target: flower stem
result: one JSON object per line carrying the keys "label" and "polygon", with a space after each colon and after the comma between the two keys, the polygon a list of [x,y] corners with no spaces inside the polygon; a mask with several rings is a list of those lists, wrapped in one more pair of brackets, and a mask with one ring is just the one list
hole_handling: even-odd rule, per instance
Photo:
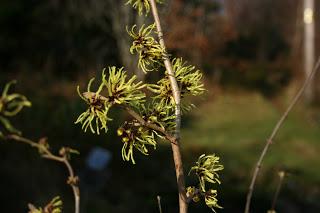
{"label": "flower stem", "polygon": [[159,41],[160,44],[165,53],[163,57],[165,67],[167,71],[171,86],[175,103],[176,129],[175,133],[176,143],[171,143],[172,150],[175,167],[177,182],[179,194],[179,213],[187,213],[188,209],[184,177],[183,165],[181,156],[180,141],[181,114],[180,99],[181,101],[180,91],[172,66],[172,64],[166,52],[166,48],[161,27],[161,25],[155,0],[150,0],[151,8],[154,20],[156,25]]}

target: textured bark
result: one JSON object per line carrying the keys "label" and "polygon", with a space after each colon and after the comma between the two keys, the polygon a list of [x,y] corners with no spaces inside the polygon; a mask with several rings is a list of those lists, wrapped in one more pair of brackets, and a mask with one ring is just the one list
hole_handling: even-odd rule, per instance
{"label": "textured bark", "polygon": [[[314,0],[304,0],[304,54],[304,66],[305,78],[307,78],[310,74],[314,65],[315,57],[315,34],[314,13]],[[312,81],[307,87],[305,91],[305,99],[307,104],[313,103],[314,102],[315,94],[314,82]]]}
{"label": "textured bark", "polygon": [[159,41],[159,42],[165,53],[163,57],[165,67],[168,73],[169,78],[175,103],[175,117],[176,115],[175,121],[176,125],[175,134],[175,139],[176,137],[175,143],[171,143],[172,151],[176,174],[179,196],[179,213],[188,213],[188,203],[186,193],[183,166],[181,154],[180,141],[181,116],[181,110],[180,103],[181,101],[180,90],[176,80],[174,70],[173,70],[171,61],[170,61],[166,51],[166,47],[164,39],[159,16],[155,0],[150,0],[151,8],[154,19],[156,25]]}

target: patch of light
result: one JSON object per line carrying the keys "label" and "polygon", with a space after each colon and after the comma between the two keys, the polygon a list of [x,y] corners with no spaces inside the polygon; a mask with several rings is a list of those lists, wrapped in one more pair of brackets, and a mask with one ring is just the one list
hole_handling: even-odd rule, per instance
{"label": "patch of light", "polygon": [[304,20],[305,24],[311,24],[313,21],[313,10],[310,8],[306,8],[304,11]]}

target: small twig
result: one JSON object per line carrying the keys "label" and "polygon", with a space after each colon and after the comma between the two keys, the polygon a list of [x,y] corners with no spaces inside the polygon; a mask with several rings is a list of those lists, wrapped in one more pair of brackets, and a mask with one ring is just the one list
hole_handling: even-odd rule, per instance
{"label": "small twig", "polygon": [[263,149],[256,164],[254,171],[249,188],[247,195],[247,197],[245,209],[244,213],[249,213],[251,200],[256,180],[262,165],[262,162],[267,152],[270,145],[272,144],[275,137],[288,115],[297,102],[301,97],[302,96],[305,89],[312,81],[316,73],[320,66],[320,57],[319,57],[317,62],[312,71],[294,98],[275,126]]}
{"label": "small twig", "polygon": [[163,57],[164,64],[168,74],[173,95],[175,102],[175,116],[176,130],[175,132],[176,144],[171,143],[172,150],[173,154],[173,158],[175,166],[176,176],[179,194],[179,213],[187,213],[188,209],[188,206],[185,186],[183,166],[180,147],[180,139],[181,117],[181,108],[180,103],[181,99],[179,86],[175,77],[173,67],[172,69],[172,64],[167,54],[166,50],[166,46],[163,37],[163,32],[161,26],[160,20],[155,0],[150,0],[152,14],[156,25],[159,42],[161,46],[165,53]]}
{"label": "small twig", "polygon": [[158,194],[157,199],[159,211],[159,213],[162,213],[161,200],[161,198]]}
{"label": "small twig", "polygon": [[277,186],[276,191],[274,195],[274,198],[272,203],[271,210],[275,210],[275,206],[278,199],[278,198],[281,188],[285,175],[286,175],[284,171],[280,171],[279,174],[279,181]]}
{"label": "small twig", "polygon": [[9,135],[5,138],[10,139],[30,145],[30,146],[38,149],[41,154],[42,157],[51,160],[56,161],[62,163],[66,166],[67,169],[69,174],[67,183],[69,184],[72,189],[74,197],[75,203],[75,213],[80,213],[80,191],[78,185],[78,178],[79,177],[75,176],[74,171],[67,157],[67,154],[62,154],[61,156],[55,155],[50,151],[46,145],[41,143],[35,142],[31,140],[18,135]]}

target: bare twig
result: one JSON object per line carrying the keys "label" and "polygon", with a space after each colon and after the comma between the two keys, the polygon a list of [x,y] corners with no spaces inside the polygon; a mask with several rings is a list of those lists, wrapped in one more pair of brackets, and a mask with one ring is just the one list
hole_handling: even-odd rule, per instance
{"label": "bare twig", "polygon": [[274,198],[272,203],[271,210],[275,211],[273,210],[275,210],[275,206],[278,199],[278,198],[281,188],[284,178],[286,174],[285,171],[280,171],[279,174],[279,180],[276,190],[275,195],[274,193]]}
{"label": "bare twig", "polygon": [[162,213],[161,200],[161,198],[158,194],[157,199],[159,211],[159,213]]}
{"label": "bare twig", "polygon": [[[172,64],[167,54],[165,54],[163,57],[165,67],[167,71],[171,86],[175,103],[176,129],[175,133],[176,143],[171,143],[172,150],[176,173],[177,182],[179,194],[179,213],[187,213],[188,209],[188,206],[186,194],[184,178],[184,174],[182,161],[180,147],[180,138],[181,116],[181,112],[180,101],[181,99],[180,94],[180,90],[175,77],[173,67],[172,69]],[[166,49],[165,43],[163,37],[163,32],[161,28],[161,25],[155,0],[150,0],[151,8],[155,23],[156,24],[157,32],[159,38],[159,42],[165,53],[166,53]]]}
{"label": "bare twig", "polygon": [[[41,154],[42,157],[51,160],[56,161],[62,163],[66,166],[67,169],[69,174],[67,183],[69,184],[72,189],[74,197],[75,205],[75,213],[80,213],[80,191],[78,185],[78,178],[74,173],[73,169],[68,159],[68,154],[65,152],[59,154],[61,155],[55,155],[50,151],[45,143],[41,143],[45,141],[41,138],[39,142],[35,142],[31,140],[18,135],[9,135],[5,138],[10,139],[30,145],[30,146],[38,149]],[[60,150],[68,150],[68,148],[63,148]]]}
{"label": "bare twig", "polygon": [[314,67],[313,70],[305,81],[303,85],[298,92],[291,102],[290,104],[277,123],[274,128],[263,149],[256,164],[254,171],[249,188],[247,195],[247,197],[245,209],[244,213],[249,213],[251,200],[256,180],[262,165],[262,162],[267,152],[270,145],[272,144],[275,137],[280,128],[287,117],[289,113],[303,94],[303,93],[305,89],[312,81],[316,73],[320,66],[320,57],[319,57],[317,62]]}

